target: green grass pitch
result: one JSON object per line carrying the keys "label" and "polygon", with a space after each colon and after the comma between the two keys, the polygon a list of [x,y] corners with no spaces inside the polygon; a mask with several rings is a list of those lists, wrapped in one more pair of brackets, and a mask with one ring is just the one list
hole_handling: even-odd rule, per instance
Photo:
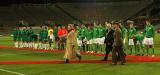
{"label": "green grass pitch", "polygon": [[[105,63],[107,64],[94,64],[96,63],[90,64],[85,63],[81,64],[36,64],[18,65],[0,65],[0,75],[159,75],[160,73],[160,63],[158,62],[156,63],[128,63],[125,65],[119,65],[115,66]],[[63,57],[63,53],[43,53],[30,51],[24,50],[26,51],[19,51],[7,49],[1,49],[0,52],[0,62],[9,61],[32,61],[51,60],[64,60]],[[6,36],[2,36],[4,37],[0,37],[0,46],[13,46],[12,37]],[[160,53],[160,34],[157,33],[155,39],[155,51],[156,55],[159,55]],[[100,60],[104,57],[99,57],[91,55],[83,55],[83,60]]]}

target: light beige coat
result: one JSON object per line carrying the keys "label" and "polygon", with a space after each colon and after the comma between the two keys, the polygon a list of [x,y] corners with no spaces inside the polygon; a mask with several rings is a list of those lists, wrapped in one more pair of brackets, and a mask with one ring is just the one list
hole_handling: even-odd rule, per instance
{"label": "light beige coat", "polygon": [[[77,33],[73,30],[71,31],[67,34],[66,47],[64,57],[66,59],[71,59],[76,57],[76,53],[77,39]],[[73,46],[74,44],[74,48]]]}

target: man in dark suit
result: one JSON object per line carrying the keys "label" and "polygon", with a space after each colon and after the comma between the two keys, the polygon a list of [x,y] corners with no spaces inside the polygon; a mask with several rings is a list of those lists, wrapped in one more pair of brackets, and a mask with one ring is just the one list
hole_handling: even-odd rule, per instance
{"label": "man in dark suit", "polygon": [[121,65],[124,65],[125,61],[125,56],[122,46],[123,48],[123,43],[122,38],[120,26],[118,22],[115,22],[114,25],[115,26],[114,31],[114,40],[112,54],[112,64],[115,65],[117,64],[118,60],[120,61]]}
{"label": "man in dark suit", "polygon": [[107,30],[108,30],[106,34],[104,43],[106,44],[106,48],[105,49],[106,53],[104,58],[103,61],[107,61],[108,60],[108,56],[111,51],[112,51],[113,47],[112,47],[114,40],[114,36],[113,38],[114,32],[113,28],[112,30],[112,25],[109,23],[106,24]]}

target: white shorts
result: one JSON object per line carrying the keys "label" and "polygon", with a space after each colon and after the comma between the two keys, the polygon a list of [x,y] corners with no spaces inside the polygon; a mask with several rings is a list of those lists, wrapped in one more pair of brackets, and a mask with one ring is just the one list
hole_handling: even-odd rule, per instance
{"label": "white shorts", "polygon": [[98,43],[99,38],[95,38],[94,40],[93,38],[93,43],[96,44]]}
{"label": "white shorts", "polygon": [[140,45],[140,41],[136,41],[138,42],[135,44]]}
{"label": "white shorts", "polygon": [[87,43],[88,44],[92,44],[92,40],[88,40]]}
{"label": "white shorts", "polygon": [[99,43],[100,45],[104,44],[105,37],[103,37],[99,39]]}
{"label": "white shorts", "polygon": [[133,39],[129,39],[129,45],[134,45],[134,43]]}
{"label": "white shorts", "polygon": [[99,44],[101,40],[101,38],[97,38],[97,43]]}
{"label": "white shorts", "polygon": [[77,42],[78,46],[82,46],[82,41],[77,39]]}
{"label": "white shorts", "polygon": [[92,39],[88,41],[90,42],[88,43],[93,44],[94,42],[94,40]]}
{"label": "white shorts", "polygon": [[89,40],[88,42],[87,40],[87,44],[90,44]]}
{"label": "white shorts", "polygon": [[154,43],[153,38],[144,38],[143,43],[145,45],[153,45]]}

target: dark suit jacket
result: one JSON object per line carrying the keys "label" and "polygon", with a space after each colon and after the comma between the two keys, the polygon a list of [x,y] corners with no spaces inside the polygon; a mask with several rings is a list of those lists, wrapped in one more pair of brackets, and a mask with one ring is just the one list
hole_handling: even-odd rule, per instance
{"label": "dark suit jacket", "polygon": [[106,33],[104,43],[107,45],[112,45],[114,41],[114,30],[112,29]]}
{"label": "dark suit jacket", "polygon": [[121,31],[120,29],[115,29],[114,36],[114,46],[122,46],[123,44],[122,40]]}

